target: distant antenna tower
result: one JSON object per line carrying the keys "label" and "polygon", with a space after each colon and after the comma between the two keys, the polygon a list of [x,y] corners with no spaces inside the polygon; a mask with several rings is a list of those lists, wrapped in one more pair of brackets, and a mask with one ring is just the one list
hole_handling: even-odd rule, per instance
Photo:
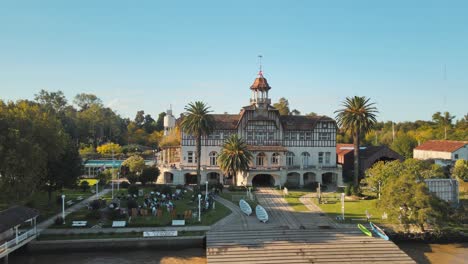
{"label": "distant antenna tower", "polygon": [[447,101],[446,93],[448,88],[447,85],[447,68],[445,63],[444,65],[443,79],[444,81],[444,87],[443,92],[444,90],[443,99],[443,106],[445,109]]}

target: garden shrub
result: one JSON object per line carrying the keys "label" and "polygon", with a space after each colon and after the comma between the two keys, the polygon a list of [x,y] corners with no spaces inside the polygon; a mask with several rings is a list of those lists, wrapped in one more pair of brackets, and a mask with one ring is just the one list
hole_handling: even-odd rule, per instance
{"label": "garden shrub", "polygon": [[99,210],[91,210],[93,211],[89,211],[86,217],[88,219],[94,219],[99,220],[101,216],[101,214]]}
{"label": "garden shrub", "polygon": [[135,184],[138,180],[138,179],[137,175],[133,174],[129,174],[126,176],[127,180],[131,183],[129,184]]}
{"label": "garden shrub", "polygon": [[161,193],[170,194],[168,195],[172,194],[172,188],[168,185],[163,185],[161,191]]}
{"label": "garden shrub", "polygon": [[83,192],[85,192],[90,188],[89,183],[88,181],[82,181],[80,184],[80,188],[81,188]]}
{"label": "garden shrub", "polygon": [[100,200],[95,200],[91,201],[90,205],[91,209],[95,211],[100,209],[102,204]]}
{"label": "garden shrub", "polygon": [[120,183],[120,188],[122,188],[127,189],[130,185],[131,184],[127,181],[124,181]]}
{"label": "garden shrub", "polygon": [[133,199],[129,199],[131,200],[128,200],[127,204],[127,208],[130,209],[134,208],[138,208],[138,203]]}
{"label": "garden shrub", "polygon": [[55,225],[62,225],[64,223],[64,219],[60,216],[56,217],[54,221]]}
{"label": "garden shrub", "polygon": [[345,195],[347,196],[351,196],[352,192],[351,188],[352,189],[351,185],[346,185],[345,190]]}
{"label": "garden shrub", "polygon": [[183,185],[179,184],[177,186],[176,184],[176,189],[184,190],[185,189]]}
{"label": "garden shrub", "polygon": [[318,187],[318,182],[311,182],[307,183],[305,186],[304,184],[304,188],[309,189],[313,191],[316,191]]}
{"label": "garden shrub", "polygon": [[341,187],[337,187],[336,192],[337,193],[344,193],[345,191],[345,189],[346,187],[339,186]]}
{"label": "garden shrub", "polygon": [[138,191],[139,189],[137,185],[133,184],[129,186],[128,189],[127,188],[129,194],[133,196],[134,195],[138,195]]}
{"label": "garden shrub", "polygon": [[288,182],[287,181],[284,185],[284,187],[288,188],[289,189],[295,189],[299,188],[299,185],[294,183]]}

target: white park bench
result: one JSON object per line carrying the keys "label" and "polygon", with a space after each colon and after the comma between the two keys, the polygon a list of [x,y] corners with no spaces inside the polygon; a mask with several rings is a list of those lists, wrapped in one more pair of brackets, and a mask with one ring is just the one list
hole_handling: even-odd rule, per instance
{"label": "white park bench", "polygon": [[70,200],[65,203],[69,206],[73,204],[74,203],[73,200]]}
{"label": "white park bench", "polygon": [[125,227],[126,225],[126,221],[113,221],[112,225],[113,229],[115,227]]}
{"label": "white park bench", "polygon": [[85,227],[87,225],[87,221],[72,221],[72,227]]}
{"label": "white park bench", "polygon": [[172,226],[184,226],[185,224],[185,220],[172,220]]}

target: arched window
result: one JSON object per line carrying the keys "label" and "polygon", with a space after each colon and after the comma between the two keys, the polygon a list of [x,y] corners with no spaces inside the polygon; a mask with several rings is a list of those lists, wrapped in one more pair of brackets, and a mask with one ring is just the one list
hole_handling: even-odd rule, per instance
{"label": "arched window", "polygon": [[301,154],[302,160],[302,166],[304,167],[308,167],[309,165],[310,154],[308,152],[304,152]]}
{"label": "arched window", "polygon": [[274,153],[272,154],[271,163],[274,165],[278,165],[280,160],[280,154],[278,153]]}
{"label": "arched window", "polygon": [[295,157],[294,153],[290,152],[288,152],[286,156],[287,160],[287,166],[293,166],[294,164],[294,155]]}
{"label": "arched window", "polygon": [[263,153],[259,153],[256,158],[256,165],[259,166],[264,166],[265,162],[266,155],[262,152]]}
{"label": "arched window", "polygon": [[217,152],[213,151],[209,153],[209,158],[211,167],[212,166],[216,166],[217,164]]}

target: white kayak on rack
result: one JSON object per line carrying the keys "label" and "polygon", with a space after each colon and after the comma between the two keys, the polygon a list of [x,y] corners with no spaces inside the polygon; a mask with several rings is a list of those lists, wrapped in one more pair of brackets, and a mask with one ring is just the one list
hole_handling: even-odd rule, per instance
{"label": "white kayak on rack", "polygon": [[269,220],[268,215],[266,211],[261,205],[257,205],[256,208],[256,215],[259,221],[266,223]]}
{"label": "white kayak on rack", "polygon": [[252,214],[252,209],[250,205],[243,199],[240,199],[239,204],[240,208],[242,212],[249,216]]}

